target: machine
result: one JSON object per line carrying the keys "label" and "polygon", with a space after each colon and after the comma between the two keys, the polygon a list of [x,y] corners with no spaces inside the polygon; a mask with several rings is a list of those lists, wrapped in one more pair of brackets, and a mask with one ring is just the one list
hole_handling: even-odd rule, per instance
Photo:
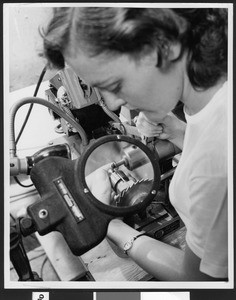
{"label": "machine", "polygon": [[[31,205],[27,208],[28,217],[19,218],[15,224],[11,224],[11,234],[10,241],[11,245],[10,258],[19,276],[19,280],[43,280],[32,271],[20,237],[37,232],[41,235],[45,235],[53,231],[60,231],[73,254],[79,256],[96,246],[105,238],[108,224],[112,218],[122,217],[126,223],[140,231],[144,231],[153,238],[160,239],[180,226],[180,220],[176,212],[169,202],[168,193],[168,187],[178,161],[175,156],[181,152],[172,143],[154,138],[142,138],[135,126],[135,118],[139,113],[134,110],[130,110],[125,107],[113,112],[108,109],[98,90],[89,86],[67,66],[56,74],[49,82],[48,88],[45,92],[45,99],[30,97],[22,99],[13,106],[11,111],[10,144],[10,175],[27,174],[31,179],[40,196],[41,200]],[[60,134],[67,137],[67,142],[42,149],[30,156],[22,158],[18,158],[15,139],[14,120],[17,111],[23,104],[34,103],[46,106],[54,119],[59,121],[55,129]],[[110,197],[112,201],[108,204],[104,203],[103,195],[94,189],[91,183],[104,169],[108,172],[111,186]],[[87,273],[78,280],[94,280]]]}

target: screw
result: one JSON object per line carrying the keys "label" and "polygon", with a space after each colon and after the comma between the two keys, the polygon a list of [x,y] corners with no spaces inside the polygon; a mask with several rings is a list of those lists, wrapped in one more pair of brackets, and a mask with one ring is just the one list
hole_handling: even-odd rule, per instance
{"label": "screw", "polygon": [[23,218],[21,222],[21,224],[24,228],[25,229],[30,229],[33,225],[33,223],[31,219],[29,218]]}
{"label": "screw", "polygon": [[48,211],[45,209],[41,209],[38,214],[39,216],[39,218],[44,219],[48,216]]}

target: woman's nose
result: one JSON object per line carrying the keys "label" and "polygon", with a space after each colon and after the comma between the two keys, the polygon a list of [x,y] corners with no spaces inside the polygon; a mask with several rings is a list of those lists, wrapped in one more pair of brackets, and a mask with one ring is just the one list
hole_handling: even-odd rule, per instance
{"label": "woman's nose", "polygon": [[108,91],[99,91],[103,98],[107,106],[111,111],[115,111],[119,109],[121,106],[126,104],[126,102],[122,99],[118,97],[114,94]]}

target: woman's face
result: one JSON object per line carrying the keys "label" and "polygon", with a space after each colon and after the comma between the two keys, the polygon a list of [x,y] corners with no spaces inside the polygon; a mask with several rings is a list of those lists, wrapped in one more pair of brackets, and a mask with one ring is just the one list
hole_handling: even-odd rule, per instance
{"label": "woman's face", "polygon": [[99,89],[104,98],[107,105],[111,110],[116,110],[120,105],[128,104],[131,108],[143,111],[152,121],[160,121],[173,109],[182,96],[183,90],[183,75],[181,62],[177,62],[173,64],[166,70],[156,67],[157,61],[157,56],[155,51],[145,55],[141,58],[137,60],[131,59],[128,55],[123,55],[112,57],[108,55],[101,55],[91,58],[79,51],[75,57],[65,57],[66,62],[72,67],[79,77],[80,77],[88,84]]}

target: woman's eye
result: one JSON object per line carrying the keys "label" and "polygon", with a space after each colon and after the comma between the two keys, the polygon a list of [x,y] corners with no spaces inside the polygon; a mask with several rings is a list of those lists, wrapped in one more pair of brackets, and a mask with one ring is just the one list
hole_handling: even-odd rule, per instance
{"label": "woman's eye", "polygon": [[119,84],[114,88],[109,91],[112,92],[114,94],[118,94],[121,90],[121,84]]}
{"label": "woman's eye", "polygon": [[96,87],[101,91],[102,93],[102,91],[111,93],[115,94],[119,94],[117,93],[121,92],[122,87],[122,83],[120,82],[116,82],[110,85],[111,86],[103,87]]}

